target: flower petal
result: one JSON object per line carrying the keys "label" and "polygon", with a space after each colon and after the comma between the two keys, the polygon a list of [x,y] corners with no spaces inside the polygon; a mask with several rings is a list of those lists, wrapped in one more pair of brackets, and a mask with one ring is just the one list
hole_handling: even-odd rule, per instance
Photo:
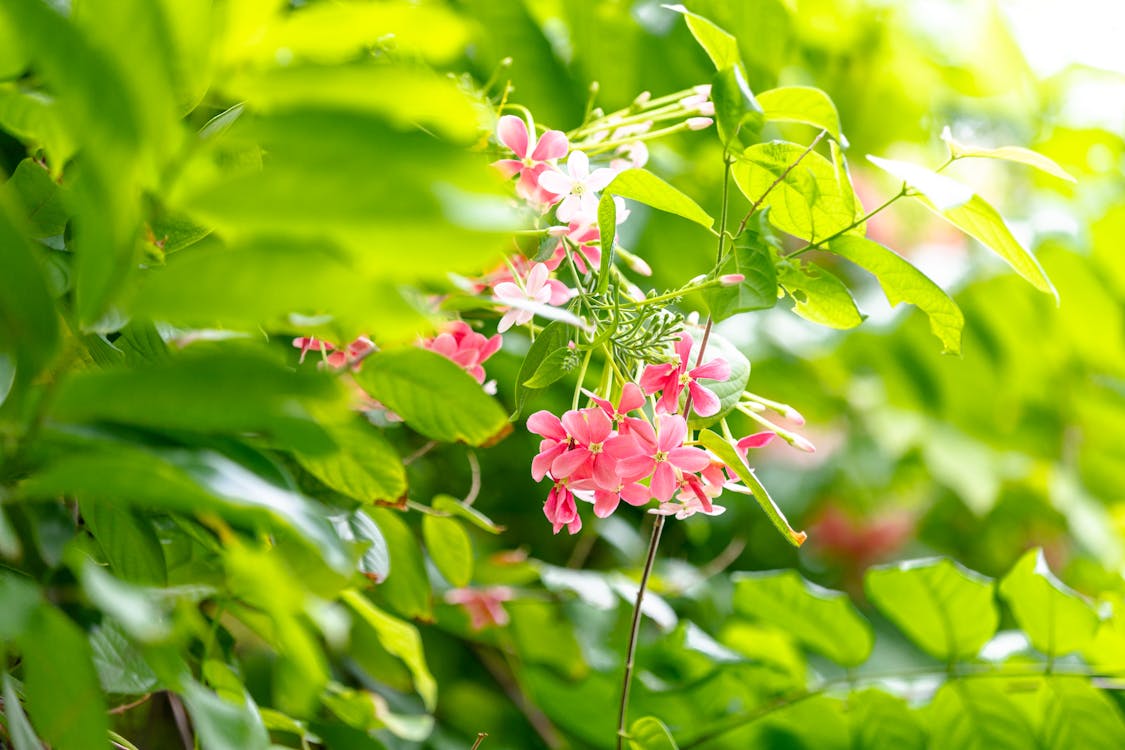
{"label": "flower petal", "polygon": [[692,406],[696,413],[703,417],[708,417],[718,413],[721,407],[721,403],[717,396],[711,391],[698,384],[695,380],[689,382],[688,386],[692,401]]}
{"label": "flower petal", "polygon": [[563,441],[568,438],[559,417],[546,410],[540,410],[529,416],[526,424],[528,431],[546,438]]}
{"label": "flower petal", "polygon": [[684,471],[693,472],[701,471],[710,465],[710,458],[704,450],[694,447],[680,447],[670,450],[668,456],[668,462]]}
{"label": "flower petal", "polygon": [[565,175],[557,171],[551,169],[547,169],[538,175],[538,184],[541,188],[557,195],[570,195],[574,186],[574,181]]}
{"label": "flower petal", "polygon": [[498,140],[510,149],[521,159],[527,157],[529,136],[527,125],[523,119],[514,115],[505,115],[499,119],[497,132]]}
{"label": "flower petal", "polygon": [[668,501],[675,494],[677,482],[675,475],[675,471],[672,466],[665,462],[660,462],[655,467],[650,485],[653,496],[660,501]]}
{"label": "flower petal", "polygon": [[532,154],[532,160],[543,161],[560,158],[566,155],[569,148],[569,143],[565,134],[557,130],[549,130],[540,137]]}
{"label": "flower petal", "polygon": [[598,168],[593,171],[585,181],[587,189],[595,192],[604,190],[613,180],[616,176],[614,170],[606,168]]}
{"label": "flower petal", "polygon": [[567,171],[572,179],[582,181],[590,175],[588,156],[580,150],[576,150],[571,153],[567,161]]}
{"label": "flower petal", "polygon": [[689,374],[692,378],[725,381],[730,377],[731,371],[730,367],[725,359],[718,357],[691,370]]}

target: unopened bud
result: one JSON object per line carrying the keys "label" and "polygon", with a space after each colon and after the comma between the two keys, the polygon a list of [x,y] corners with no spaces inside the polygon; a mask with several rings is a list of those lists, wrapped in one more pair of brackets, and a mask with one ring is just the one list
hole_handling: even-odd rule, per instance
{"label": "unopened bud", "polygon": [[701,274],[689,280],[685,286],[694,286],[700,284],[706,280],[706,275]]}
{"label": "unopened bud", "polygon": [[622,256],[625,260],[628,267],[635,273],[642,276],[649,277],[652,275],[652,270],[649,264],[643,259],[632,254],[626,255],[622,252]]}
{"label": "unopened bud", "polygon": [[790,434],[788,437],[791,445],[800,450],[810,453],[814,453],[816,449],[814,445],[807,439],[802,436],[795,434]]}
{"label": "unopened bud", "polygon": [[698,105],[697,109],[700,114],[709,117],[714,116],[715,112],[715,107],[714,102],[708,100]]}
{"label": "unopened bud", "polygon": [[799,425],[804,425],[806,421],[802,414],[792,407],[786,407],[783,411],[783,416],[788,419]]}
{"label": "unopened bud", "polygon": [[651,99],[651,91],[643,91],[634,99],[633,104],[634,107],[641,108],[645,106]]}
{"label": "unopened bud", "polygon": [[708,117],[691,117],[686,120],[689,129],[694,130],[701,130],[713,125],[713,120]]}
{"label": "unopened bud", "polygon": [[712,90],[712,84],[700,84],[702,85],[697,85],[692,88],[696,93],[702,95],[710,97]]}
{"label": "unopened bud", "polygon": [[720,284],[724,286],[734,286],[740,284],[745,280],[745,276],[742,274],[737,273],[733,274],[726,274],[719,277]]}

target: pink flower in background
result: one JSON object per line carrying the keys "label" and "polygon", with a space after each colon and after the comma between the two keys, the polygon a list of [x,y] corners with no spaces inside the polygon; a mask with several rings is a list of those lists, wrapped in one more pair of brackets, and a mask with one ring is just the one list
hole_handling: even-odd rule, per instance
{"label": "pink flower in background", "polygon": [[499,302],[518,303],[510,308],[503,314],[497,330],[502,334],[514,325],[524,325],[533,319],[535,311],[523,305],[562,305],[577,293],[558,280],[549,278],[550,271],[544,263],[536,263],[531,269],[522,287],[514,281],[497,283],[493,288],[494,298]]}
{"label": "pink flower in background", "polygon": [[612,169],[598,168],[591,172],[587,155],[581,151],[573,151],[568,158],[566,172],[545,169],[539,176],[539,186],[563,198],[557,209],[557,217],[563,222],[579,221],[583,223],[596,223],[598,199],[596,193],[606,188],[616,175]]}
{"label": "pink flower in background", "polygon": [[500,349],[503,339],[498,333],[490,338],[476,332],[464,321],[454,321],[446,325],[446,330],[434,337],[421,342],[422,347],[443,355],[463,368],[479,383],[483,384],[486,376],[482,364]]}
{"label": "pink flower in background", "polygon": [[639,479],[651,475],[650,488],[653,496],[660,501],[668,501],[673,497],[681,481],[677,472],[696,472],[705,469],[711,462],[710,456],[700,448],[683,446],[688,430],[686,420],[678,414],[661,414],[658,419],[659,434],[645,420],[635,420],[630,436],[636,441],[638,454],[619,460],[618,474],[625,479]]}
{"label": "pink flower in background", "polygon": [[459,605],[465,609],[470,618],[471,627],[476,631],[491,627],[505,627],[509,622],[509,616],[501,604],[514,599],[514,592],[509,588],[502,585],[477,589],[469,588],[452,589],[446,592],[444,598],[447,603]]}
{"label": "pink flower in background", "polygon": [[360,336],[352,342],[344,350],[338,349],[327,356],[326,361],[329,366],[335,369],[341,369],[348,365],[353,370],[358,370],[364,359],[376,350],[374,343],[365,336]]}
{"label": "pink flower in background", "polygon": [[701,379],[724,381],[730,377],[730,368],[725,359],[718,357],[689,370],[693,341],[690,335],[683,333],[675,347],[680,363],[666,363],[647,366],[639,382],[646,394],[662,393],[657,405],[658,412],[673,413],[678,411],[680,394],[687,386],[693,409],[701,416],[711,416],[718,413],[721,405],[717,395],[697,382]]}
{"label": "pink flower in background", "polygon": [[574,496],[565,482],[559,482],[553,486],[544,505],[544,514],[553,525],[553,531],[557,534],[565,525],[572,536],[582,529],[582,522],[577,509]]}
{"label": "pink flower in background", "polygon": [[329,352],[335,349],[335,345],[323,340],[311,337],[300,337],[293,340],[292,345],[300,350],[299,362],[303,364],[308,351]]}
{"label": "pink flower in background", "polygon": [[549,130],[537,139],[533,133],[529,132],[527,124],[522,118],[512,115],[505,115],[499,119],[497,134],[498,140],[515,154],[518,159],[504,159],[493,163],[505,176],[509,177],[519,174],[517,189],[522,196],[528,199],[535,199],[539,202],[554,202],[554,196],[550,196],[547,200],[540,200],[537,195],[540,189],[538,178],[545,171],[547,162],[565,156],[569,148],[568,138],[561,131]]}

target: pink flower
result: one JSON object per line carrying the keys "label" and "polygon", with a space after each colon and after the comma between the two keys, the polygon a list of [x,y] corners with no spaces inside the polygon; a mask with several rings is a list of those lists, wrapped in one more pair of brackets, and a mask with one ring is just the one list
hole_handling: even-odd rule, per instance
{"label": "pink flower", "polygon": [[349,365],[352,370],[358,370],[364,359],[376,350],[374,343],[365,336],[360,336],[348,345],[346,349],[333,351],[325,360],[328,365],[335,369],[341,369]]}
{"label": "pink flower", "polygon": [[535,313],[533,309],[535,305],[561,305],[573,297],[575,292],[557,280],[548,278],[550,271],[544,263],[536,263],[531,269],[522,285],[515,282],[500,282],[493,287],[494,298],[499,302],[516,303],[503,314],[497,329],[502,334],[514,325],[522,325],[531,321]]}
{"label": "pink flower", "polygon": [[582,525],[573,494],[565,482],[558,482],[552,488],[544,505],[544,514],[553,525],[553,530],[556,535],[565,525],[572,536],[581,530]]}
{"label": "pink flower", "polygon": [[636,441],[638,454],[624,458],[618,462],[618,472],[623,479],[637,480],[651,474],[650,488],[653,496],[663,502],[672,498],[681,482],[680,472],[697,472],[707,467],[711,460],[708,454],[700,448],[682,446],[688,432],[686,420],[678,414],[660,414],[658,435],[645,420],[632,420],[630,436]]}
{"label": "pink flower", "polygon": [[567,411],[561,418],[561,424],[570,439],[570,449],[557,456],[551,464],[550,473],[556,479],[571,478],[577,480],[592,478],[596,486],[602,489],[613,489],[619,485],[617,466],[620,460],[635,455],[637,448],[630,436],[612,436],[612,421],[600,408],[592,407],[584,409]]}
{"label": "pink flower", "polygon": [[446,602],[464,607],[470,618],[471,626],[476,632],[488,627],[504,627],[510,622],[509,617],[501,603],[514,599],[514,594],[510,588],[503,586],[495,586],[479,589],[465,588],[453,589],[446,592],[444,597]]}
{"label": "pink flower", "polygon": [[547,131],[537,139],[524,120],[514,115],[505,115],[498,120],[497,139],[515,153],[517,159],[505,159],[492,163],[507,177],[519,174],[517,189],[522,197],[539,202],[554,202],[555,196],[539,196],[538,178],[546,169],[546,162],[565,156],[569,148],[568,138],[559,130]]}
{"label": "pink flower", "polygon": [[293,339],[292,346],[300,349],[299,363],[303,363],[308,351],[329,352],[336,348],[334,345],[328,342],[312,337],[301,337]]}
{"label": "pink flower", "polygon": [[542,480],[550,469],[555,459],[569,449],[572,444],[572,439],[565,430],[559,417],[546,410],[541,410],[531,415],[527,421],[527,427],[529,431],[544,438],[541,442],[539,452],[532,461],[532,476],[537,482]]}
{"label": "pink flower", "polygon": [[500,349],[503,341],[499,333],[490,338],[476,332],[464,321],[453,321],[446,326],[446,330],[434,337],[421,342],[422,347],[443,355],[463,368],[479,383],[483,384],[485,380],[485,372],[482,364]]}
{"label": "pink flower", "polygon": [[539,175],[539,184],[543,189],[563,197],[556,214],[559,220],[566,222],[576,220],[586,223],[596,222],[598,200],[595,193],[604,189],[616,176],[613,170],[606,168],[598,168],[591,172],[587,155],[581,151],[573,151],[567,159],[567,172],[546,170]]}
{"label": "pink flower", "polygon": [[594,493],[594,514],[599,518],[605,518],[611,515],[617,508],[621,499],[633,506],[641,506],[647,503],[652,497],[651,489],[637,482],[618,479],[614,486],[607,488],[595,488]]}
{"label": "pink flower", "polygon": [[735,445],[736,449],[743,458],[747,458],[749,449],[755,449],[763,447],[772,441],[776,436],[774,432],[770,431],[765,431],[752,434],[740,439]]}
{"label": "pink flower", "polygon": [[612,421],[617,422],[624,420],[628,413],[642,408],[645,402],[644,394],[640,387],[633,383],[627,383],[623,386],[618,405],[614,406],[610,401],[601,398],[591,393],[587,392],[591,398]]}
{"label": "pink flower", "polygon": [[640,380],[641,387],[649,395],[663,391],[657,406],[659,412],[672,413],[678,411],[680,394],[686,386],[689,392],[689,399],[696,413],[704,417],[717,414],[721,406],[719,399],[713,392],[698,383],[700,379],[724,381],[730,377],[730,369],[725,359],[718,357],[689,370],[693,341],[690,335],[683,333],[675,347],[680,363],[666,363],[647,366]]}
{"label": "pink flower", "polygon": [[656,508],[650,509],[649,513],[660,515],[674,515],[679,520],[685,519],[697,513],[712,516],[720,515],[725,512],[725,507],[708,503],[704,504],[699,498],[693,496],[688,499],[680,502],[663,502]]}

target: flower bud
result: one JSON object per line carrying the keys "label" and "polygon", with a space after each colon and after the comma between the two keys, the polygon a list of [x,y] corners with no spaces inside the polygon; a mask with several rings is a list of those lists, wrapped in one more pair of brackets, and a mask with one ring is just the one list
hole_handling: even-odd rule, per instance
{"label": "flower bud", "polygon": [[642,108],[651,100],[651,91],[643,91],[633,100],[633,106],[637,108]]}
{"label": "flower bud", "polygon": [[712,84],[701,84],[701,85],[692,86],[692,90],[701,95],[705,96],[710,97],[712,90]]}
{"label": "flower bud", "polygon": [[686,120],[689,129],[694,130],[701,130],[706,128],[713,124],[713,120],[708,117],[691,117]]}
{"label": "flower bud", "polygon": [[741,283],[745,280],[745,275],[738,273],[733,274],[727,274],[719,276],[719,281],[722,286],[735,286]]}

